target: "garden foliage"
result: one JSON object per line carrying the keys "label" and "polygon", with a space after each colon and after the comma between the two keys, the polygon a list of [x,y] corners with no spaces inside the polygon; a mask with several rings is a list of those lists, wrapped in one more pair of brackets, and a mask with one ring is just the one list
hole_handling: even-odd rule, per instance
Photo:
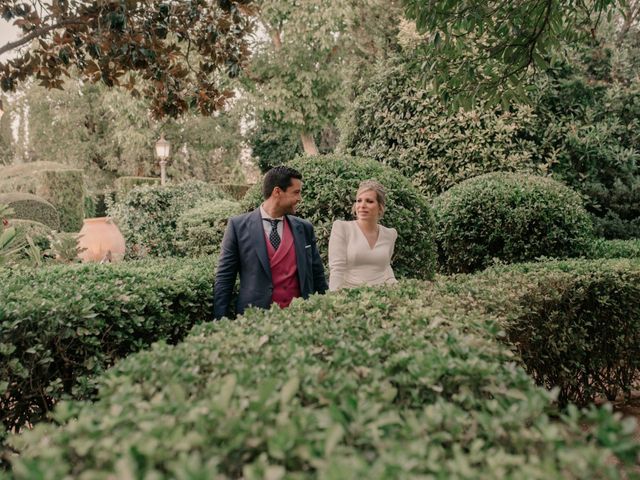
{"label": "garden foliage", "polygon": [[60,229],[60,218],[57,209],[50,203],[41,197],[30,193],[17,192],[13,193],[0,194],[0,204],[4,204],[10,207],[13,211],[11,218],[36,221],[44,224],[55,230]]}
{"label": "garden foliage", "polygon": [[58,211],[60,219],[60,230],[74,232],[80,231],[85,214],[85,208],[89,197],[82,170],[78,170],[59,163],[44,161],[37,161],[0,168],[0,189],[0,193],[13,193],[18,192],[35,194],[52,204]]}
{"label": "garden foliage", "polygon": [[620,240],[611,240],[597,239],[592,243],[588,257],[591,258],[598,259],[633,258],[640,258],[640,239]]}
{"label": "garden foliage", "polygon": [[614,400],[619,393],[629,393],[640,377],[640,258],[612,260],[581,260],[546,262],[496,267],[464,280],[460,292],[471,291],[473,299],[494,315],[498,312],[507,334],[505,340],[514,348],[525,367],[537,383],[549,389],[557,388],[559,404],[566,405],[569,401],[584,406],[599,397]]}
{"label": "garden foliage", "polygon": [[510,263],[531,260],[541,256],[562,258],[587,254],[592,237],[591,219],[582,205],[581,197],[568,187],[552,179],[528,175],[498,172],[483,175],[462,182],[436,198],[433,205],[436,222],[436,235],[440,268],[448,272],[470,272],[488,267],[495,259]]}
{"label": "garden foliage", "polygon": [[172,343],[181,339],[193,324],[209,317],[215,263],[213,259],[204,258],[199,260],[145,261],[107,265],[90,264],[48,267],[37,270],[3,270],[0,286],[0,409],[2,422],[8,431],[40,420],[63,397],[86,398],[94,393],[93,377],[113,364],[115,360],[146,347],[160,338]]}
{"label": "garden foliage", "polygon": [[[296,213],[313,224],[318,241],[319,251],[326,263],[328,248],[328,241],[333,221],[354,219],[351,210],[359,183],[366,179],[376,179],[383,184],[387,192],[386,209],[382,224],[396,229],[400,240],[396,245],[392,265],[396,276],[429,279],[433,277],[435,269],[435,258],[433,217],[427,199],[414,188],[409,181],[392,169],[372,160],[342,155],[329,155],[313,157],[301,157],[287,164],[303,174],[302,200]],[[245,202],[250,209],[256,208],[263,200],[261,188],[258,184],[245,196]]]}
{"label": "garden foliage", "polygon": [[516,106],[513,111],[503,112],[490,109],[450,112],[433,91],[423,83],[403,60],[396,61],[380,69],[366,90],[358,96],[345,116],[342,132],[340,150],[351,154],[371,158],[399,170],[423,192],[432,195],[438,194],[463,180],[492,171],[533,171],[532,160],[535,149],[530,133],[535,118],[529,106]]}
{"label": "garden foliage", "polygon": [[85,216],[84,210],[85,206],[85,189],[82,170],[65,169],[67,170],[53,170],[41,171],[38,175],[38,180],[35,193],[48,201],[55,206],[58,211],[60,218],[60,229],[65,232],[78,232],[82,227]]}
{"label": "garden foliage", "polygon": [[178,218],[185,212],[203,202],[216,200],[224,198],[224,194],[214,185],[199,181],[194,180],[175,185],[158,186],[142,186],[129,191],[124,198],[118,198],[109,206],[108,213],[116,222],[126,240],[128,258],[139,258],[147,255],[156,256],[172,255],[176,253],[175,240],[176,229]]}
{"label": "garden foliage", "polygon": [[123,201],[131,190],[137,187],[151,185],[160,185],[160,179],[153,177],[127,176],[122,176],[115,179],[114,184],[115,193],[117,201]]}
{"label": "garden foliage", "polygon": [[200,204],[196,207],[187,211],[178,218],[176,230],[176,247],[179,252],[187,256],[212,255],[218,255],[224,233],[229,217],[242,213],[243,209],[241,204],[237,202],[223,199]]}
{"label": "garden foliage", "polygon": [[52,416],[60,426],[41,424],[10,442],[21,453],[12,460],[16,479],[41,477],[148,478],[323,478],[330,479],[427,478],[523,478],[534,479],[589,478],[620,478],[630,472],[640,446],[631,439],[633,425],[616,421],[608,409],[592,409],[583,415],[571,406],[561,418],[555,418],[551,394],[535,386],[524,370],[516,365],[511,351],[494,339],[499,332],[497,323],[437,285],[408,280],[393,288],[352,290],[295,301],[287,310],[249,310],[244,318],[201,325],[176,347],[160,343],[121,362],[100,379],[100,395],[95,403],[62,402]]}

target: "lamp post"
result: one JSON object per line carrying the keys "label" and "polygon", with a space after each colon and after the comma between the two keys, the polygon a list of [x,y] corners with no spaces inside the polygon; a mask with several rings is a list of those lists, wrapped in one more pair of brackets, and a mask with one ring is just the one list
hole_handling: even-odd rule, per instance
{"label": "lamp post", "polygon": [[159,160],[160,167],[161,173],[161,185],[165,186],[166,182],[166,168],[167,160],[170,154],[170,150],[171,146],[169,142],[164,138],[164,132],[156,143],[155,146],[156,155]]}

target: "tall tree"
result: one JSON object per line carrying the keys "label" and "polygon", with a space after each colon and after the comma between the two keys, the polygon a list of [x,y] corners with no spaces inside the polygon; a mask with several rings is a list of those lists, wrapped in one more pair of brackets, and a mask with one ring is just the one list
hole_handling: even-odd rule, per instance
{"label": "tall tree", "polygon": [[363,0],[260,0],[258,20],[264,35],[258,37],[258,45],[245,77],[245,85],[252,96],[252,103],[263,122],[279,125],[282,130],[297,132],[305,153],[311,155],[318,154],[317,137],[324,128],[334,125],[347,100],[349,92],[348,83],[354,72],[359,73],[357,67],[375,62],[395,35],[390,33],[396,28],[400,11],[395,1]]}
{"label": "tall tree", "polygon": [[72,66],[86,80],[103,83],[108,86],[121,85],[136,95],[142,94],[150,99],[154,116],[179,116],[192,107],[207,115],[221,109],[231,92],[220,85],[220,73],[224,72],[233,77],[238,75],[249,54],[247,35],[251,32],[254,9],[250,0],[193,0],[177,1],[137,0],[29,0],[0,0],[0,14],[22,30],[23,35],[19,40],[0,46],[0,54],[17,50],[18,55],[0,64],[0,87],[5,91],[13,91],[19,82],[33,75],[46,88],[62,88],[64,75],[68,75]]}
{"label": "tall tree", "polygon": [[208,116],[189,113],[178,119],[166,119],[160,123],[149,116],[149,105],[146,100],[133,97],[121,90],[71,79],[66,81],[63,90],[50,90],[33,84],[20,86],[20,96],[10,103],[11,113],[28,111],[29,134],[25,146],[28,161],[45,160],[66,164],[85,170],[91,187],[96,190],[108,189],[115,177],[127,175],[158,176],[158,164],[154,156],[154,144],[163,131],[172,144],[173,150],[168,168],[169,176],[175,180],[191,178],[217,182],[243,183],[243,176],[239,165],[240,144],[239,117],[232,113]]}

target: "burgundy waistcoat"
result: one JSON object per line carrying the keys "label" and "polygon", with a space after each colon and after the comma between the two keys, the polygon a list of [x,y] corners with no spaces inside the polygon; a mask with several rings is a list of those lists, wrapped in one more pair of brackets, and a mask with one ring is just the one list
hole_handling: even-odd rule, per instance
{"label": "burgundy waistcoat", "polygon": [[272,295],[272,301],[278,304],[281,308],[285,308],[291,303],[292,299],[301,296],[297,271],[297,261],[293,238],[288,221],[284,220],[283,225],[283,237],[277,251],[272,246],[266,234],[265,235],[268,256],[271,270],[273,290]]}

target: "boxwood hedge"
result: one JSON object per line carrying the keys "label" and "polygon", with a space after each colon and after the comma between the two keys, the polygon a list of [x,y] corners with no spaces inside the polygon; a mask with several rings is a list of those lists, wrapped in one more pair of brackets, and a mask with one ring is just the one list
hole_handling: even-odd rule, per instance
{"label": "boxwood hedge", "polygon": [[632,425],[616,421],[608,410],[594,410],[582,415],[572,407],[558,420],[553,419],[552,395],[534,385],[529,376],[515,364],[508,348],[495,341],[499,326],[488,316],[470,312],[453,297],[438,291],[438,286],[412,281],[395,288],[354,290],[296,301],[287,310],[249,310],[244,318],[201,325],[183,342],[173,347],[160,343],[117,364],[101,381],[100,395],[96,403],[63,402],[53,414],[60,427],[42,423],[11,442],[21,454],[12,461],[15,478],[273,478],[379,479],[386,478],[618,478],[631,470],[640,446],[631,440]]}
{"label": "boxwood hedge", "polygon": [[0,194],[0,204],[5,204],[12,208],[14,212],[11,218],[37,221],[44,224],[55,230],[60,229],[60,218],[57,209],[50,203],[41,197],[33,194],[16,192],[18,193],[14,193]]}
{"label": "boxwood hedge", "polygon": [[440,266],[446,272],[470,272],[485,268],[496,259],[509,263],[527,261],[543,256],[564,258],[586,254],[592,239],[592,224],[579,195],[568,187],[552,179],[529,175],[509,173],[490,173],[467,180],[455,186],[435,199],[433,207],[436,220],[436,236]]}
{"label": "boxwood hedge", "polygon": [[33,423],[42,418],[59,399],[68,397],[83,398],[94,393],[93,377],[113,364],[115,360],[143,348],[160,339],[173,343],[182,338],[194,323],[207,318],[209,314],[215,261],[209,258],[195,260],[141,262],[107,265],[88,264],[50,267],[37,270],[3,270],[0,285],[0,403],[1,420],[7,430],[18,429],[27,423]]}

